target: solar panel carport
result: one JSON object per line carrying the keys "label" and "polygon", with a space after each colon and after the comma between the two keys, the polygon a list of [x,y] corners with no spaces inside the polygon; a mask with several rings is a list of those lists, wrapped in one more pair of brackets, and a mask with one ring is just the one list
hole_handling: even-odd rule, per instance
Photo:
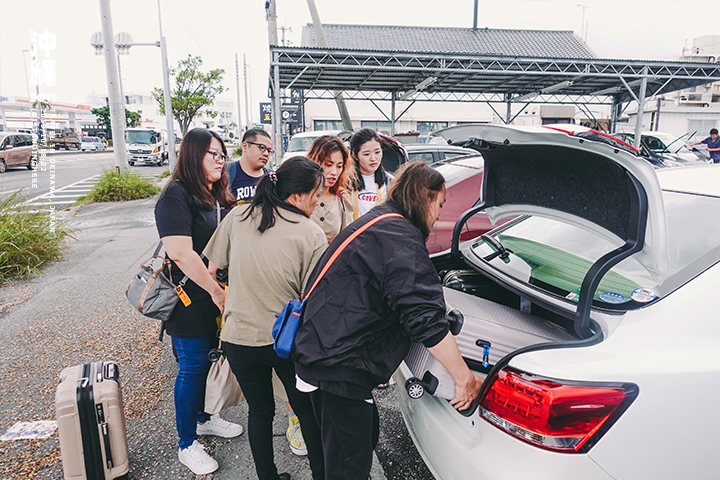
{"label": "solar panel carport", "polygon": [[[518,113],[531,103],[574,104],[593,118],[586,105],[612,105],[612,130],[619,115],[632,100],[638,102],[640,119],[645,97],[684,89],[720,80],[720,64],[673,61],[600,59],[577,35],[566,31],[544,31],[341,25],[323,25],[329,48],[319,48],[311,26],[304,27],[302,47],[271,46],[270,86],[273,97],[273,111],[280,111],[280,91],[291,88],[303,90],[306,99],[334,99],[339,91],[345,99],[371,101],[381,110],[377,101],[390,102],[390,115],[385,115],[392,124],[416,101],[439,102],[486,102],[507,124],[512,121],[512,105],[516,103]],[[506,110],[504,116],[497,111],[503,104]],[[279,124],[274,124],[274,131],[279,133]]]}

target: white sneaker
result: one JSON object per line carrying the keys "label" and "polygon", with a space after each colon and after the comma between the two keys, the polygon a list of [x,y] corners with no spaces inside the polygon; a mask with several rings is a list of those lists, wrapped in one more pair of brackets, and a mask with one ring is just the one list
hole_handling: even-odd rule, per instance
{"label": "white sneaker", "polygon": [[202,424],[198,423],[197,425],[196,432],[199,435],[212,435],[227,438],[233,438],[243,434],[243,427],[238,424],[232,423],[221,418],[218,413],[211,416],[209,420]]}
{"label": "white sneaker", "polygon": [[178,456],[180,463],[186,466],[196,475],[203,475],[211,473],[218,469],[218,463],[211,456],[207,454],[203,445],[196,440],[187,448],[178,450]]}

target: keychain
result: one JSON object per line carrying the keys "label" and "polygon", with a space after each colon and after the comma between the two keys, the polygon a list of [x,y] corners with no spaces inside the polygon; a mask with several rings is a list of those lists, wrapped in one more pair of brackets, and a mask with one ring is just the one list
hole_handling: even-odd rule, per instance
{"label": "keychain", "polygon": [[182,286],[179,285],[174,289],[177,294],[185,307],[189,306],[191,304],[191,300],[183,289]]}

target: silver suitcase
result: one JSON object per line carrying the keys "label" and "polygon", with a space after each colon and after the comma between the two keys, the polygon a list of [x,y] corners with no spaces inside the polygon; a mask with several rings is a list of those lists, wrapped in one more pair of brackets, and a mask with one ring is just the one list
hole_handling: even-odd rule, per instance
{"label": "silver suitcase", "polygon": [[[451,328],[461,354],[472,370],[477,374],[487,373],[496,362],[506,355],[522,347],[546,342],[571,340],[576,339],[565,330],[553,323],[530,314],[449,288],[444,287],[445,300],[449,310],[458,312],[462,315],[461,328],[457,333]],[[426,392],[445,399],[452,399],[455,395],[455,384],[449,373],[429,352],[422,344],[413,343],[408,354],[404,360],[414,376],[407,380],[405,387],[410,398],[419,398]]]}

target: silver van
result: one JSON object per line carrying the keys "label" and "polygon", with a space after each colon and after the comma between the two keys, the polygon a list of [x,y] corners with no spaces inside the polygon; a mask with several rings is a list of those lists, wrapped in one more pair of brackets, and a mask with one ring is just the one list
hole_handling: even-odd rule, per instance
{"label": "silver van", "polygon": [[6,132],[0,132],[0,173],[4,173],[7,167],[19,166],[23,166],[31,170],[35,161],[33,150],[33,142],[32,135],[24,133]]}

